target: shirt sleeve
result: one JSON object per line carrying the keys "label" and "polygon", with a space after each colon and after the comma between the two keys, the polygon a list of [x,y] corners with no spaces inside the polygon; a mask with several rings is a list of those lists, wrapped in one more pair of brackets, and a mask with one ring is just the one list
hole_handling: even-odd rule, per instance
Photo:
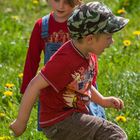
{"label": "shirt sleeve", "polygon": [[27,52],[26,59],[24,67],[23,75],[23,79],[20,91],[23,94],[24,93],[27,86],[32,79],[36,74],[39,66],[41,51],[43,50],[43,46],[42,48],[44,42],[41,39],[41,31],[42,19],[39,19],[35,24],[30,38],[29,47]]}
{"label": "shirt sleeve", "polygon": [[46,81],[58,92],[62,90],[72,81],[70,63],[67,55],[64,52],[63,54],[58,51],[48,62],[49,63],[46,63],[45,67],[41,70],[41,74]]}

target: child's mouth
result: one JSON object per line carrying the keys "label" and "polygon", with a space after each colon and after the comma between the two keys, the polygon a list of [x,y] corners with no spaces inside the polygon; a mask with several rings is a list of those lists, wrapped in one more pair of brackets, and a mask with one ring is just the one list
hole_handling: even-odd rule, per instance
{"label": "child's mouth", "polygon": [[64,13],[64,11],[57,10],[58,13]]}

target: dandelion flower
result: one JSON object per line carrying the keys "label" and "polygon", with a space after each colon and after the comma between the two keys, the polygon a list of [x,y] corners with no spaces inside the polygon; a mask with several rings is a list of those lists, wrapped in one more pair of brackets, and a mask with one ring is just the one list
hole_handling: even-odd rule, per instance
{"label": "dandelion flower", "polygon": [[12,19],[16,21],[18,21],[20,19],[19,16],[11,16]]}
{"label": "dandelion flower", "polygon": [[140,38],[140,31],[136,30],[138,31],[134,31],[133,34],[133,36],[134,34],[139,41]]}
{"label": "dandelion flower", "polygon": [[126,122],[126,118],[125,117],[120,115],[121,116],[116,117],[116,121],[119,122],[119,121],[122,122]]}
{"label": "dandelion flower", "polygon": [[9,91],[5,91],[3,94],[7,96],[12,96],[13,94],[13,92]]}
{"label": "dandelion flower", "polygon": [[122,14],[121,15],[126,13],[127,12],[123,9],[119,9],[117,12],[118,14]]}
{"label": "dandelion flower", "polygon": [[10,140],[12,139],[8,136],[2,136],[4,137],[0,137],[0,140]]}
{"label": "dandelion flower", "polygon": [[0,113],[0,118],[2,118],[6,116],[4,113]]}
{"label": "dandelion flower", "polygon": [[8,83],[4,85],[6,86],[4,87],[11,88],[15,86],[16,85]]}
{"label": "dandelion flower", "polygon": [[32,3],[36,5],[39,3],[39,0],[32,0]]}
{"label": "dandelion flower", "polygon": [[127,47],[131,45],[131,41],[129,40],[124,40],[123,43],[125,47]]}
{"label": "dandelion flower", "polygon": [[134,30],[133,35],[137,35],[138,37],[140,35],[140,31],[135,31]]}
{"label": "dandelion flower", "polygon": [[23,77],[23,73],[21,73],[17,75],[19,76],[17,77],[22,78]]}

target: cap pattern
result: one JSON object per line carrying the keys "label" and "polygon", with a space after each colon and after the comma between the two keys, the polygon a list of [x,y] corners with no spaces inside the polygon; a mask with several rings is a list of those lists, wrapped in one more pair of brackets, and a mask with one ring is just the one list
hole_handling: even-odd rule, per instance
{"label": "cap pattern", "polygon": [[76,9],[74,11],[70,18],[68,20],[68,27],[72,38],[77,39],[81,38],[89,34],[106,33],[111,33],[116,32],[123,28],[128,22],[128,19],[126,19],[122,17],[120,17],[113,15],[112,11],[105,5],[103,3],[97,2],[89,2],[91,3],[84,4],[80,6]]}

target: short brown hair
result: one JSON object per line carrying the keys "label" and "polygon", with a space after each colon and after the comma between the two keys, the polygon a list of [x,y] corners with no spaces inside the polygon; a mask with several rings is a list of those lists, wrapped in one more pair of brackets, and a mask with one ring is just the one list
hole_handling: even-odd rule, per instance
{"label": "short brown hair", "polygon": [[[76,5],[80,5],[82,2],[82,0],[65,0],[67,3],[68,1],[68,3],[71,7],[75,7]],[[45,1],[48,2],[48,0]]]}
{"label": "short brown hair", "polygon": [[82,0],[66,0],[71,7],[75,7],[76,5],[80,5],[82,2]]}

